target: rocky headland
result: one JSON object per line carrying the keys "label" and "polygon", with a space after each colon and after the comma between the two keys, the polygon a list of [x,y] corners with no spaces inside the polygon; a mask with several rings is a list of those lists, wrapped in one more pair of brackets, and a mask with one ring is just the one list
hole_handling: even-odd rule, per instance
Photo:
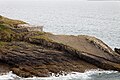
{"label": "rocky headland", "polygon": [[50,76],[52,72],[53,73],[58,74],[56,73],[62,74],[63,71],[67,73],[70,72],[84,72],[85,70],[96,69],[101,68],[99,69],[109,70],[113,70],[120,71],[120,53],[119,55],[120,50],[116,49],[114,51],[107,45],[102,41],[101,40],[91,36],[83,35],[73,36],[75,35],[55,35],[51,33],[42,31],[37,31],[30,29],[30,31],[25,27],[24,26],[20,27],[20,25],[18,28],[18,25],[25,24],[30,25],[27,23],[22,21],[10,19],[2,16],[0,16],[0,73],[3,73],[11,71],[19,76],[24,77],[40,76],[41,77]]}

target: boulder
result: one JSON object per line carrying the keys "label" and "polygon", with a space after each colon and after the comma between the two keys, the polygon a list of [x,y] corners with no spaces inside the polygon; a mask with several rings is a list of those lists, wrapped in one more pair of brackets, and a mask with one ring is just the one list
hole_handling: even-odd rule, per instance
{"label": "boulder", "polygon": [[114,49],[116,53],[120,54],[120,49],[116,48]]}

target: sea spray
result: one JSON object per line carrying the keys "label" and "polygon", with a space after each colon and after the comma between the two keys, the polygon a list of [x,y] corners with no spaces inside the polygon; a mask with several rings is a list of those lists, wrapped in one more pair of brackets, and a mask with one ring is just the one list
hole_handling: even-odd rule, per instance
{"label": "sea spray", "polygon": [[48,77],[35,77],[23,78],[16,75],[11,72],[13,71],[11,71],[8,73],[1,75],[0,76],[0,80],[119,80],[120,78],[120,73],[116,71],[112,71],[98,70],[100,69],[96,70],[95,69],[91,70],[88,70],[83,73],[77,72],[72,72],[64,75],[64,74],[61,75],[57,74],[60,76],[56,77],[56,75],[52,73],[52,76]]}

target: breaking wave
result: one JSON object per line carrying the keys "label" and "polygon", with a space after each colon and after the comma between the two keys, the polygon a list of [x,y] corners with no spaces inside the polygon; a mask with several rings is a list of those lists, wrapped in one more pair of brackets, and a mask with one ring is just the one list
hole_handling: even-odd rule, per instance
{"label": "breaking wave", "polygon": [[77,72],[73,72],[69,73],[66,75],[59,75],[59,77],[56,77],[53,73],[52,76],[48,77],[34,77],[24,78],[20,77],[15,74],[13,74],[11,70],[9,73],[3,74],[0,75],[0,80],[2,79],[3,80],[119,80],[120,78],[120,73],[116,71],[112,71],[98,70],[88,70],[90,71],[86,71],[83,73]]}

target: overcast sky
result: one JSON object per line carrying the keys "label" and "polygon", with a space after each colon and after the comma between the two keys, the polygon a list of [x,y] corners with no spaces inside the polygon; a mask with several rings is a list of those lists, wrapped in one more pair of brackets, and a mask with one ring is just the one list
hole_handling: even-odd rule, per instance
{"label": "overcast sky", "polygon": [[87,1],[85,0],[0,0],[1,1]]}
{"label": "overcast sky", "polygon": [[66,1],[74,1],[72,2],[81,1],[85,1],[83,2],[90,1],[98,1],[96,2],[101,1],[114,1],[112,2],[117,1],[118,2],[119,1],[120,1],[120,0],[4,0],[0,0],[0,2],[6,3],[4,2],[10,2],[14,1],[15,2],[20,2],[18,1],[24,2],[35,1],[39,1],[48,2],[46,1],[54,2],[58,2],[61,1],[59,2]]}
{"label": "overcast sky", "polygon": [[2,2],[7,1],[120,1],[120,0],[0,0],[0,1],[4,1]]}
{"label": "overcast sky", "polygon": [[61,1],[59,2],[66,1],[76,1],[74,2],[79,1],[88,1],[86,0],[0,0],[0,2],[5,2],[3,3],[8,2],[13,2],[11,1],[17,2],[18,1],[23,2],[36,1],[41,1],[45,2],[48,1],[53,2],[57,2]]}

